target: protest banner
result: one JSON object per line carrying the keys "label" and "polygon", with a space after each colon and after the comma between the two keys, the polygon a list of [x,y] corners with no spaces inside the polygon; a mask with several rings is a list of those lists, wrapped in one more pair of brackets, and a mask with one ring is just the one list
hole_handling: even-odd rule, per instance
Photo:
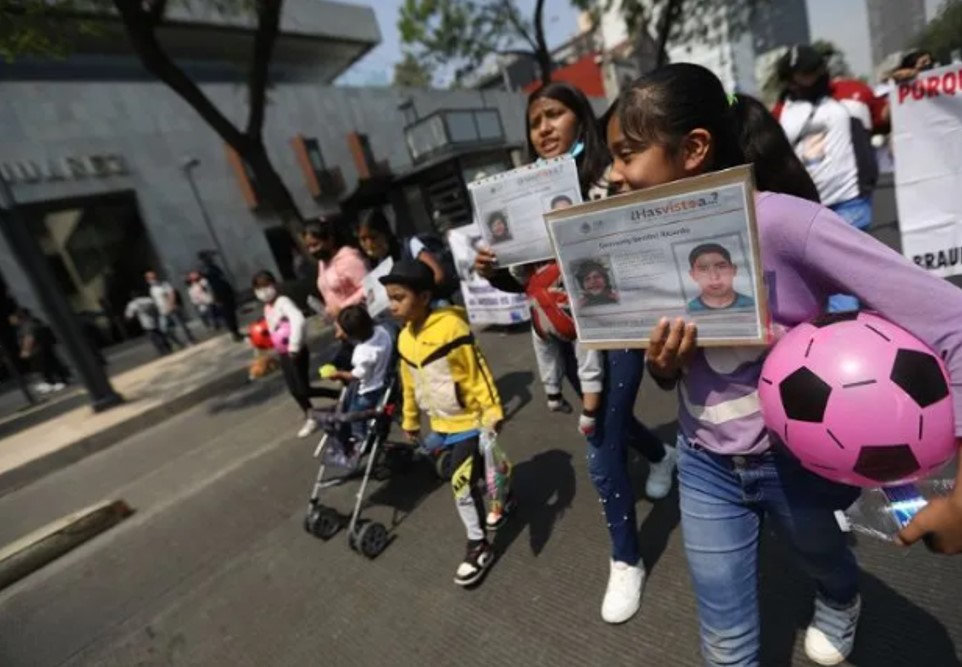
{"label": "protest banner", "polygon": [[544,213],[578,204],[582,201],[575,160],[567,155],[476,180],[468,185],[479,230],[484,241],[497,255],[499,265],[504,267],[552,259],[553,254],[551,244],[544,221]]}
{"label": "protest banner", "polygon": [[962,65],[956,63],[947,67],[920,73],[914,80],[900,85],[890,93],[897,206],[903,253],[919,266],[943,278],[962,274],[962,122]]}
{"label": "protest banner", "polygon": [[681,317],[697,324],[699,346],[740,346],[766,343],[768,317],[754,210],[752,167],[743,166],[547,214],[548,226],[567,287],[580,342],[586,346],[605,349],[648,346],[650,331],[662,317]]}
{"label": "protest banner", "polygon": [[461,289],[470,322],[474,324],[494,324],[505,325],[529,321],[530,317],[525,295],[508,293],[497,290],[475,272],[473,268],[477,245],[482,241],[482,235],[476,224],[472,224],[447,231],[447,239],[460,279]]}

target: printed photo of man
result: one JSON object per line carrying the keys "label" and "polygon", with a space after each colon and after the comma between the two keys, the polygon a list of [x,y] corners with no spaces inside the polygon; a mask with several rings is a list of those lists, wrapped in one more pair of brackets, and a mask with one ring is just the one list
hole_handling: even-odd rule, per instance
{"label": "printed photo of man", "polygon": [[690,277],[698,286],[701,294],[687,303],[687,310],[691,313],[730,309],[753,308],[755,303],[752,297],[737,292],[734,288],[734,281],[737,274],[737,266],[733,263],[730,251],[718,243],[705,243],[694,248],[689,255]]}

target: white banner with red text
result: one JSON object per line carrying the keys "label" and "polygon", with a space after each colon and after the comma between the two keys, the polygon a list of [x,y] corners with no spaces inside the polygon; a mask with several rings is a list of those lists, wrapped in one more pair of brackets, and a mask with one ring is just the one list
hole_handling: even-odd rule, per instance
{"label": "white banner with red text", "polygon": [[956,63],[950,66],[921,73],[915,80],[900,85],[890,93],[897,205],[903,253],[918,265],[936,275],[945,277],[962,274],[962,65]]}

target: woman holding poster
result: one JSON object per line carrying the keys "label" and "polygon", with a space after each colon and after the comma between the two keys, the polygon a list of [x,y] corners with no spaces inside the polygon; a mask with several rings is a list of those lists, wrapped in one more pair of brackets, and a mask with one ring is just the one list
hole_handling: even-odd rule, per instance
{"label": "woman holding poster", "polygon": [[[809,658],[820,665],[840,665],[852,651],[861,605],[858,589],[858,566],[833,513],[856,499],[859,490],[829,482],[804,470],[797,462],[775,451],[762,417],[757,391],[765,348],[699,348],[694,324],[664,319],[650,333],[648,369],[664,389],[678,385],[680,399],[678,461],[683,538],[698,605],[705,664],[756,667],[760,664],[760,621],[758,603],[758,547],[763,516],[774,518],[817,585],[814,617],[806,632],[804,649]],[[830,293],[846,291],[941,352],[954,382],[962,381],[962,337],[956,324],[962,317],[962,296],[955,287],[929,275],[817,203],[785,194],[764,169],[758,171],[755,202],[763,268],[768,280],[773,323],[789,328],[821,314]],[[666,66],[642,77],[625,93],[607,127],[608,143],[614,159],[610,180],[622,192],[639,190],[743,164],[750,158],[738,139],[753,134],[738,126],[736,109],[742,98],[729,98],[715,75],[701,66],[680,63]],[[957,487],[952,499],[928,507],[901,534],[907,543],[930,531],[943,548],[956,548],[962,525],[962,491]],[[781,160],[796,159],[786,144]],[[962,418],[960,402],[956,400],[957,421]]]}
{"label": "woman holding poster", "polygon": [[[527,293],[532,313],[534,349],[551,410],[567,405],[561,394],[562,373],[583,397],[583,407],[578,430],[589,439],[587,456],[590,475],[602,502],[612,543],[609,580],[601,610],[603,620],[612,624],[627,621],[639,610],[644,571],[639,543],[634,494],[628,472],[628,445],[638,449],[651,463],[645,493],[654,500],[669,494],[674,468],[674,449],[659,440],[634,417],[634,406],[644,370],[644,353],[637,350],[598,352],[579,347],[567,293],[557,263],[552,261],[523,266],[513,275],[506,270],[496,270],[496,256],[492,250],[481,250],[476,261],[476,271],[500,290]],[[600,199],[608,193],[604,177],[609,162],[592,108],[583,92],[565,83],[553,82],[535,91],[529,98],[526,118],[529,154],[543,160],[569,154],[575,156],[581,189],[585,199]],[[605,300],[616,298],[609,282],[598,271],[587,272],[583,288],[586,298]],[[551,210],[572,206],[572,200],[559,195],[550,201]]]}

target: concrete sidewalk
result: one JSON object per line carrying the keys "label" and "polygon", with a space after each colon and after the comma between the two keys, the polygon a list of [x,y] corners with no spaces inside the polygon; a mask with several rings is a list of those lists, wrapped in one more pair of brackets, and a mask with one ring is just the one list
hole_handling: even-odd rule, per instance
{"label": "concrete sidewalk", "polygon": [[[240,344],[223,335],[112,377],[113,386],[127,400],[124,404],[101,413],[95,413],[86,405],[75,408],[55,418],[14,434],[0,441],[0,496],[88,456],[191,407],[214,394],[246,382],[252,352],[247,344]],[[330,339],[330,330],[317,318],[311,318],[308,327],[308,340],[314,346]]]}

